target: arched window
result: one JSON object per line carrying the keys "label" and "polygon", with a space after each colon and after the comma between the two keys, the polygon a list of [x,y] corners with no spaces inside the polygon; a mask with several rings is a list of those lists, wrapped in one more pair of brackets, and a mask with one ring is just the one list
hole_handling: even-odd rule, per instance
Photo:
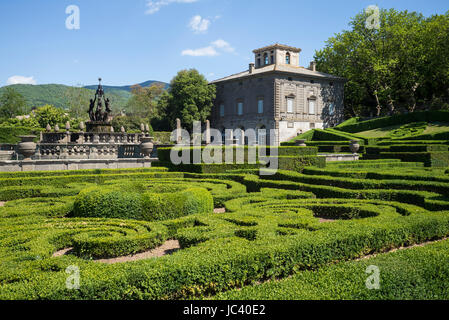
{"label": "arched window", "polygon": [[290,64],[290,53],[287,52],[286,55],[286,64]]}
{"label": "arched window", "polygon": [[265,65],[268,65],[269,63],[268,55],[266,52],[264,55],[264,61]]}

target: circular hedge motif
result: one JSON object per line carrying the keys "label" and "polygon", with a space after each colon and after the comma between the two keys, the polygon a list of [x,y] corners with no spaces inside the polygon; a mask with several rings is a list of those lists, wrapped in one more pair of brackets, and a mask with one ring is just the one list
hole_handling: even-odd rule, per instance
{"label": "circular hedge motif", "polygon": [[188,188],[176,192],[166,193],[147,192],[144,188],[129,187],[125,185],[112,185],[110,186],[96,186],[84,189],[79,193],[75,200],[74,205],[73,215],[77,217],[120,218],[150,221],[156,221],[172,219],[192,214],[203,213],[211,213],[214,207],[213,202],[213,197],[207,189],[196,187]]}
{"label": "circular hedge motif", "polygon": [[427,127],[427,123],[425,122],[414,122],[416,123],[411,123],[404,125],[399,128],[394,130],[389,133],[389,136],[394,139],[395,138],[401,138],[409,136],[415,136],[420,134],[424,132]]}

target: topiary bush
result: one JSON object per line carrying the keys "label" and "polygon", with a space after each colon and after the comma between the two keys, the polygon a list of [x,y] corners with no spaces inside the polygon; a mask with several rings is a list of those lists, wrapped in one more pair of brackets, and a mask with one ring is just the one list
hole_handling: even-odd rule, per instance
{"label": "topiary bush", "polygon": [[208,213],[212,212],[214,208],[212,195],[204,188],[190,188],[174,193],[144,193],[141,200],[143,209],[142,214],[143,216],[141,219],[151,221],[172,219],[184,216],[199,213]]}
{"label": "topiary bush", "polygon": [[193,214],[209,213],[213,211],[214,205],[214,201],[210,192],[204,188],[188,188],[177,192],[165,193],[144,192],[143,186],[139,192],[137,185],[127,186],[110,185],[112,186],[96,186],[85,189],[80,192],[76,198],[74,203],[73,216],[80,217],[114,218],[144,220],[149,221],[155,221],[171,219]]}
{"label": "topiary bush", "polygon": [[81,217],[114,218],[121,218],[143,220],[141,194],[124,190],[94,186],[81,191],[76,198],[74,205],[74,216]]}

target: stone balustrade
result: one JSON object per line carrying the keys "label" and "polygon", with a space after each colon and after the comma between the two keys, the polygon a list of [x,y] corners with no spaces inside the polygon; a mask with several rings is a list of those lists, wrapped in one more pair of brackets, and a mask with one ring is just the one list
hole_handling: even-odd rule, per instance
{"label": "stone balustrade", "polygon": [[46,144],[46,143],[63,144],[71,143],[84,144],[106,143],[125,144],[139,144],[141,139],[146,134],[142,133],[117,133],[113,132],[107,133],[78,132],[42,132],[41,135],[40,142]]}
{"label": "stone balustrade", "polygon": [[68,144],[46,143],[40,143],[37,147],[36,156],[33,158],[40,159],[107,159],[130,158],[141,158],[142,156],[140,152],[140,145],[132,144],[128,145],[104,143],[88,143],[80,144],[72,143]]}

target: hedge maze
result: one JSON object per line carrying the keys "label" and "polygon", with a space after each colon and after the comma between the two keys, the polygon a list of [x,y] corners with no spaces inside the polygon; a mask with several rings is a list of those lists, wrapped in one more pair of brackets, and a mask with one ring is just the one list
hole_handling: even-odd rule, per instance
{"label": "hedge maze", "polygon": [[[342,272],[347,269],[358,279],[364,275],[355,274],[358,267],[349,261],[372,254],[445,238],[449,233],[449,178],[442,169],[426,168],[421,165],[409,166],[399,160],[380,159],[330,165],[325,168],[304,165],[300,170],[280,170],[272,175],[263,175],[255,168],[239,167],[222,169],[217,172],[175,172],[173,168],[157,167],[148,169],[94,170],[60,172],[0,173],[0,200],[5,202],[0,209],[0,299],[172,299],[238,297],[248,299],[260,297],[279,298],[269,292],[271,285],[253,286],[257,283],[294,276],[283,285],[287,287],[295,286],[295,279],[308,279],[316,272]],[[163,245],[167,240],[178,240],[180,249],[171,254],[129,262],[106,264],[96,260],[120,257],[149,251]],[[66,288],[67,270],[71,265],[80,269],[80,287],[76,289]],[[357,300],[370,297],[358,285],[346,296]],[[312,294],[316,288],[304,286],[300,297],[324,297]],[[392,297],[388,289],[377,292],[377,298]],[[340,280],[336,279],[328,284],[336,287]],[[243,287],[240,295],[232,290]]]}

